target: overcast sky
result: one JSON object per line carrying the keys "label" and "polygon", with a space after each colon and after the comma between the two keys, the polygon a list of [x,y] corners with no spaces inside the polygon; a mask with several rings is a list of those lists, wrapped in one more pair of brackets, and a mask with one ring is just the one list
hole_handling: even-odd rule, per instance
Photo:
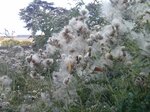
{"label": "overcast sky", "polygon": [[[25,24],[21,19],[20,21],[20,18],[18,14],[19,13],[19,9],[26,7],[29,3],[33,1],[34,0],[1,0],[0,7],[0,33],[4,33],[4,29],[6,29],[11,33],[13,31],[17,32],[15,33],[16,35],[21,34],[29,34],[31,33],[24,28]],[[74,4],[73,0],[45,0],[49,2],[54,2],[57,6],[64,7],[69,7],[69,4],[68,3]],[[88,2],[86,1],[90,2],[94,0],[83,0],[85,3],[85,1]],[[102,1],[106,1],[108,0],[104,0]]]}

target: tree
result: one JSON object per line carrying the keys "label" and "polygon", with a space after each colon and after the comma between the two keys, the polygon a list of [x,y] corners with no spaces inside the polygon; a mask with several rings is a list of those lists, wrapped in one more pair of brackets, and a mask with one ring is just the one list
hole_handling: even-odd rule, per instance
{"label": "tree", "polygon": [[104,18],[101,13],[103,11],[101,10],[102,4],[95,1],[94,3],[90,3],[85,7],[88,9],[89,13],[89,21],[88,19],[87,23],[89,27],[90,28],[91,28],[96,25],[101,25],[102,27],[102,23],[103,25],[106,21],[105,22]]}
{"label": "tree", "polygon": [[63,8],[57,7],[52,6],[54,5],[53,3],[49,3],[45,1],[39,0],[35,0],[29,4],[26,8],[20,9],[20,13],[19,14],[21,18],[26,24],[26,26],[25,26],[27,29],[32,31],[33,35],[35,35],[37,31],[42,31],[47,36],[51,36],[52,31],[53,32],[56,32],[60,30],[66,23],[67,25],[67,17],[66,15],[68,12],[69,11]]}

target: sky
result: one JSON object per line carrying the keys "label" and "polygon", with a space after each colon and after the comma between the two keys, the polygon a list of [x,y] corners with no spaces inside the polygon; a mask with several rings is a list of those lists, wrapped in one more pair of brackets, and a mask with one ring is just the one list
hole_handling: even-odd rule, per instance
{"label": "sky", "polygon": [[[20,18],[18,14],[19,14],[20,9],[25,8],[29,3],[33,1],[34,0],[2,0],[0,6],[0,35],[3,35],[5,31],[6,28],[9,32],[11,36],[12,31],[14,31],[16,32],[12,35],[18,35],[31,34],[30,30],[29,32],[25,27],[24,29],[25,23],[21,20],[20,19]],[[55,2],[53,3],[57,5],[55,6],[58,6],[68,8],[70,7],[70,5],[68,4],[72,4],[71,7],[72,5],[72,8],[74,3],[73,0],[44,0],[50,2]],[[92,0],[82,0],[85,2],[90,2],[94,0]],[[106,1],[108,0],[104,0],[102,1]]]}

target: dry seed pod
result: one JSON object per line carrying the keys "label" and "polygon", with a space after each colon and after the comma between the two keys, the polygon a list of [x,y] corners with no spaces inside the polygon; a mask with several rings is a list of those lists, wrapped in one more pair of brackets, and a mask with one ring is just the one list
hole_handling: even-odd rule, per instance
{"label": "dry seed pod", "polygon": [[132,61],[127,61],[126,64],[127,65],[129,66],[133,64]]}
{"label": "dry seed pod", "polygon": [[92,46],[94,42],[93,41],[90,37],[88,40],[87,38],[87,42],[89,46]]}
{"label": "dry seed pod", "polygon": [[72,73],[74,67],[74,63],[68,63],[67,66],[67,71],[70,73]]}
{"label": "dry seed pod", "polygon": [[66,85],[68,85],[69,81],[70,83],[71,77],[69,76],[63,80],[63,83]]}
{"label": "dry seed pod", "polygon": [[75,49],[73,49],[69,50],[70,53],[74,53],[75,51]]}
{"label": "dry seed pod", "polygon": [[76,55],[76,61],[78,65],[83,57],[82,56],[82,55],[78,55],[77,57]]}
{"label": "dry seed pod", "polygon": [[41,49],[39,49],[39,53],[41,54],[43,50]]}
{"label": "dry seed pod", "polygon": [[121,50],[124,51],[125,51],[125,46],[121,46]]}
{"label": "dry seed pod", "polygon": [[112,57],[111,53],[106,53],[105,56],[106,60],[107,59],[113,60],[113,55]]}
{"label": "dry seed pod", "polygon": [[75,59],[74,61],[73,57],[69,56],[67,58],[66,56],[65,62],[67,71],[70,73],[72,73],[73,69],[75,65]]}
{"label": "dry seed pod", "polygon": [[55,63],[54,62],[54,60],[52,59],[47,59],[46,62],[48,65],[51,64]]}
{"label": "dry seed pod", "polygon": [[29,64],[30,63],[32,59],[32,55],[28,56],[27,55],[26,60]]}
{"label": "dry seed pod", "polygon": [[98,67],[96,66],[93,71],[94,72],[104,72],[106,70],[104,68],[100,67]]}
{"label": "dry seed pod", "polygon": [[139,76],[137,77],[136,78],[134,82],[135,85],[138,86],[143,86],[144,84],[144,78],[143,78]]}
{"label": "dry seed pod", "polygon": [[102,40],[103,38],[103,36],[98,32],[96,35],[96,40]]}
{"label": "dry seed pod", "polygon": [[89,46],[88,51],[88,56],[91,57],[92,53],[91,55],[92,48],[93,47]]}
{"label": "dry seed pod", "polygon": [[34,65],[39,65],[41,61],[40,57],[36,54],[35,53],[32,57],[32,60],[31,60]]}

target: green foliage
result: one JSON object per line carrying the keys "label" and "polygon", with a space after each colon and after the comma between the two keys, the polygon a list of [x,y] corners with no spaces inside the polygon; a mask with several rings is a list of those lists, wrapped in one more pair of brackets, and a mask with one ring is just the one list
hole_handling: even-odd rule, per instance
{"label": "green foliage", "polygon": [[8,71],[9,67],[10,66],[6,65],[8,64],[3,61],[1,61],[0,64],[0,74],[1,72],[0,76],[6,74],[8,74],[9,69]]}
{"label": "green foliage", "polygon": [[29,4],[26,8],[20,10],[20,16],[22,20],[26,23],[26,28],[27,28],[33,32],[33,35],[35,35],[37,31],[42,31],[47,36],[51,36],[52,32],[56,32],[60,30],[63,26],[67,24],[68,23],[66,23],[68,19],[67,15],[68,11],[67,10],[62,8],[56,7],[53,6],[53,3],[49,3],[45,1],[39,0],[35,0]]}
{"label": "green foliage", "polygon": [[13,79],[14,83],[13,81],[13,87],[12,87],[14,91],[15,91],[19,90],[24,92],[25,91],[26,81],[24,76],[22,75],[20,75],[16,74],[19,76],[15,76],[14,81]]}
{"label": "green foliage", "polygon": [[89,11],[89,21],[88,19],[87,23],[89,27],[90,28],[91,28],[95,25],[101,25],[101,28],[105,23],[106,25],[106,22],[104,18],[102,17],[101,13],[102,11],[101,10],[102,4],[98,3],[89,3],[86,7]]}
{"label": "green foliage", "polygon": [[[149,96],[150,92],[149,90],[150,86],[149,87],[150,81],[150,75],[148,74],[144,76],[139,75],[141,71],[145,69],[145,67],[150,67],[150,58],[140,55],[140,50],[138,46],[135,42],[131,40],[126,38],[126,39],[123,44],[129,52],[129,53],[133,55],[132,64],[131,66],[123,64],[120,60],[118,60],[114,59],[113,61],[114,65],[113,68],[108,68],[105,73],[100,74],[96,74],[95,78],[91,79],[90,79],[84,83],[84,79],[83,81],[79,78],[76,76],[77,82],[78,80],[77,93],[79,97],[79,101],[74,103],[76,104],[70,104],[69,107],[69,111],[73,112],[77,111],[86,112],[134,112],[149,112],[150,109],[148,105],[150,104]],[[142,85],[138,85],[136,81],[137,77],[138,78],[141,77],[143,82],[142,81]]]}
{"label": "green foliage", "polygon": [[43,48],[46,43],[48,39],[48,37],[44,36],[38,36],[34,37],[34,42],[32,46],[33,50],[37,51],[41,48]]}
{"label": "green foliage", "polygon": [[91,93],[91,90],[89,88],[85,87],[82,86],[82,88],[77,90],[77,93],[81,100],[81,104],[85,106],[88,99]]}
{"label": "green foliage", "polygon": [[[35,0],[29,4],[26,8],[20,10],[20,14],[21,20],[23,20],[26,24],[26,26],[25,26],[27,29],[32,31],[34,38],[34,42],[33,49],[35,50],[39,50],[37,49],[43,48],[46,43],[48,38],[54,33],[56,33],[60,31],[64,26],[68,24],[68,23],[71,18],[79,15],[78,7],[75,7],[69,10],[64,9],[64,8],[59,7],[55,7],[54,8],[53,3],[49,3],[45,1],[39,0]],[[44,36],[40,35],[35,35],[37,31],[40,31],[44,33]]]}

